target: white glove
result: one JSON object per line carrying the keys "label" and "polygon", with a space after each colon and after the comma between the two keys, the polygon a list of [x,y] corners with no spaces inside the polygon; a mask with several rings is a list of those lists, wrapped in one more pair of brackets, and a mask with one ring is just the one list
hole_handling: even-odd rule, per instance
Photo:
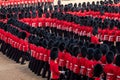
{"label": "white glove", "polygon": [[60,71],[61,74],[65,74],[65,71]]}

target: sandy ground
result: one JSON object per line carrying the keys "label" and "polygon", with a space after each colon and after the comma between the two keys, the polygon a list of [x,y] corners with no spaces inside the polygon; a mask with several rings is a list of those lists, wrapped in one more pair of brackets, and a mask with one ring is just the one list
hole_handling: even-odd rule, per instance
{"label": "sandy ground", "polygon": [[27,66],[28,66],[28,64],[22,65],[18,64],[13,61],[9,59],[1,53],[0,54],[0,80],[45,80],[47,79],[43,79],[39,76],[37,76],[29,70]]}
{"label": "sandy ground", "polygon": [[[47,79],[43,79],[39,76],[37,76],[28,69],[28,64],[22,65],[18,64],[11,60],[7,58],[7,57],[0,53],[0,80],[45,80]],[[84,0],[62,0],[61,4],[62,2],[62,4],[75,3],[84,2]],[[90,0],[85,0],[85,2],[90,1],[88,2],[97,1],[99,0],[92,0],[88,1]],[[57,0],[53,0],[55,1],[54,4],[57,4]]]}

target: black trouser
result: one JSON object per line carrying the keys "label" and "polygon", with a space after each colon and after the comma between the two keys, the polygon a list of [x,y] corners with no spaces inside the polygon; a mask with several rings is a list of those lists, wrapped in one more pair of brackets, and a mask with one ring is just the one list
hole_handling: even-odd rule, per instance
{"label": "black trouser", "polygon": [[28,66],[28,68],[30,68],[32,63],[32,59],[33,57],[31,55],[30,60]]}
{"label": "black trouser", "polygon": [[[44,67],[43,68],[42,77],[45,78],[46,77],[46,73],[49,71],[50,67],[48,61],[46,61]],[[47,77],[48,77],[48,76],[47,75]]]}
{"label": "black trouser", "polygon": [[9,53],[8,51],[9,55],[8,57],[11,58],[14,52],[14,49],[11,45],[11,49]]}
{"label": "black trouser", "polygon": [[74,78],[74,76],[72,75],[74,75],[72,71],[70,72],[70,76],[69,80],[73,80]]}
{"label": "black trouser", "polygon": [[4,41],[0,40],[0,44]]}
{"label": "black trouser", "polygon": [[36,64],[36,60],[33,56],[31,67],[32,68],[30,68],[32,72],[34,72],[35,64]]}
{"label": "black trouser", "polygon": [[5,42],[3,41],[2,45],[1,46],[1,50],[4,55],[5,53],[6,47],[7,47]]}
{"label": "black trouser", "polygon": [[88,78],[88,80],[95,80],[92,78]]}
{"label": "black trouser", "polygon": [[35,57],[34,59],[33,62],[34,60],[32,72],[35,72],[37,69],[38,61]]}
{"label": "black trouser", "polygon": [[70,80],[72,74],[72,70],[71,72],[68,68],[66,73],[67,75],[66,80]]}
{"label": "black trouser", "polygon": [[7,47],[8,47],[6,42],[3,47],[3,54],[6,54]]}
{"label": "black trouser", "polygon": [[12,48],[10,44],[8,44],[8,48],[6,52],[6,55],[8,58],[11,51]]}
{"label": "black trouser", "polygon": [[40,61],[40,65],[38,66],[37,75],[39,76],[43,67],[44,67],[45,62],[44,61]]}
{"label": "black trouser", "polygon": [[34,73],[37,74],[37,71],[40,65],[40,60],[36,60],[36,65],[35,66]]}
{"label": "black trouser", "polygon": [[69,69],[66,69],[65,76],[66,74],[66,80],[68,80],[70,74],[69,71],[70,73]]}
{"label": "black trouser", "polygon": [[31,57],[28,67],[30,68],[31,71],[33,66],[34,61],[34,57]]}
{"label": "black trouser", "polygon": [[47,80],[50,80],[51,74],[50,68],[48,71],[48,76]]}
{"label": "black trouser", "polygon": [[16,56],[17,52],[16,48],[13,48],[13,53],[11,59],[15,60],[13,59],[15,59],[15,54]]}
{"label": "black trouser", "polygon": [[81,75],[81,80],[87,80],[89,78],[87,76],[83,75]]}
{"label": "black trouser", "polygon": [[73,79],[76,80],[81,80],[81,76],[79,74],[73,73]]}
{"label": "black trouser", "polygon": [[21,52],[23,51],[17,50],[16,58],[15,59],[16,63],[17,63],[21,62],[19,61],[22,56],[23,53]]}
{"label": "black trouser", "polygon": [[3,54],[6,54],[8,48],[9,48],[7,43],[3,43],[1,46],[1,50]]}
{"label": "black trouser", "polygon": [[18,56],[20,53],[18,49],[16,47],[15,52],[13,58],[15,62],[16,60],[16,63],[19,63]]}
{"label": "black trouser", "polygon": [[22,52],[22,57],[21,64],[24,64],[25,61],[28,53],[24,52]]}
{"label": "black trouser", "polygon": [[26,61],[30,61],[30,57],[31,57],[30,53],[26,52],[25,55],[26,53],[26,59],[25,57]]}
{"label": "black trouser", "polygon": [[[65,74],[60,74],[60,80],[64,80],[65,78]],[[66,68],[64,67],[59,67],[60,72],[61,71],[65,71],[66,73]]]}

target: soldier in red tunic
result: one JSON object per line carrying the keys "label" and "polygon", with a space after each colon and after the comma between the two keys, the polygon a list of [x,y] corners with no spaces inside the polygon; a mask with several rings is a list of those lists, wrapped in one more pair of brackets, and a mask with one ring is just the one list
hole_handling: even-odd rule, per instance
{"label": "soldier in red tunic", "polygon": [[115,61],[116,68],[115,69],[115,75],[116,79],[114,80],[120,80],[120,55],[117,55]]}
{"label": "soldier in red tunic", "polygon": [[114,80],[115,78],[115,67],[113,63],[114,59],[114,53],[112,52],[108,52],[106,56],[106,60],[107,62],[105,66],[104,65],[105,78],[107,80]]}
{"label": "soldier in red tunic", "polygon": [[108,53],[109,49],[108,45],[104,44],[102,44],[100,48],[102,53],[101,61],[104,66],[106,63],[106,54]]}
{"label": "soldier in red tunic", "polygon": [[79,60],[80,70],[81,79],[84,80],[86,80],[86,64],[87,58],[86,57],[87,53],[87,49],[84,45],[81,49],[81,56]]}
{"label": "soldier in red tunic", "polygon": [[93,70],[94,64],[93,59],[94,49],[93,48],[89,48],[88,51],[87,55],[86,68],[87,72],[86,70],[86,76],[87,76],[89,80],[93,80]]}
{"label": "soldier in red tunic", "polygon": [[97,39],[97,35],[98,33],[97,28],[94,28],[93,31],[93,35],[91,37],[91,43],[96,44],[100,44],[100,42],[98,38]]}
{"label": "soldier in red tunic", "polygon": [[58,53],[58,49],[56,48],[52,48],[51,52],[50,53],[50,66],[51,76],[51,80],[59,80],[61,72],[62,73],[63,73],[65,72],[59,71],[59,69],[57,61]]}

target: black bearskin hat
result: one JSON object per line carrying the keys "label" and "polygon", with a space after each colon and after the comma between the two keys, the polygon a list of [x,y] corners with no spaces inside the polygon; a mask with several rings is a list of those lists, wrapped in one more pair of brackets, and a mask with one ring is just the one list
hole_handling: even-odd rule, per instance
{"label": "black bearskin hat", "polygon": [[101,50],[97,48],[98,49],[95,49],[94,54],[94,58],[97,62],[98,61],[101,59],[102,55],[101,51],[99,51]]}
{"label": "black bearskin hat", "polygon": [[58,56],[58,48],[54,47],[54,49],[53,47],[50,53],[50,56],[51,60],[55,60]]}
{"label": "black bearskin hat", "polygon": [[84,45],[81,49],[81,55],[82,57],[86,57],[87,53],[87,49]]}
{"label": "black bearskin hat", "polygon": [[111,51],[107,53],[106,58],[107,63],[110,64],[113,62],[114,58],[114,53]]}
{"label": "black bearskin hat", "polygon": [[99,76],[103,73],[103,69],[102,65],[98,64],[97,63],[94,67],[93,74],[94,77],[101,77]]}
{"label": "black bearskin hat", "polygon": [[89,60],[93,59],[94,49],[92,48],[88,48],[87,52],[87,56],[88,60]]}

